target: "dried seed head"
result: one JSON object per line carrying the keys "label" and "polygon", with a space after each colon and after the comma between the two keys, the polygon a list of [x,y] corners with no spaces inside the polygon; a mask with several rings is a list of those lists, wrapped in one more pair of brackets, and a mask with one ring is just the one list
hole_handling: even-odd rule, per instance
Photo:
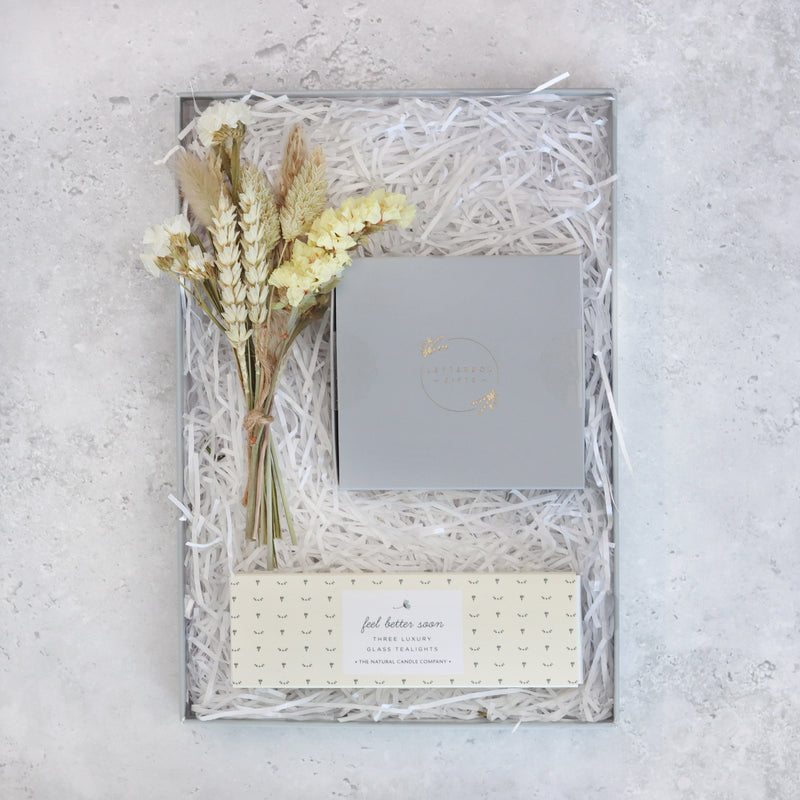
{"label": "dried seed head", "polygon": [[291,241],[307,233],[315,219],[321,214],[325,207],[328,186],[325,173],[325,161],[321,148],[317,148],[302,166],[286,196],[284,204],[280,212],[280,223],[284,240]]}
{"label": "dried seed head", "polygon": [[244,280],[247,290],[246,298],[249,318],[253,325],[260,325],[266,320],[267,312],[269,261],[270,254],[280,235],[278,212],[270,189],[262,172],[249,164],[242,171],[242,188],[239,196],[242,261]]}
{"label": "dried seed head", "polygon": [[281,165],[281,169],[275,189],[276,200],[279,206],[283,203],[297,175],[308,157],[308,150],[302,126],[296,125],[291,131],[287,140]]}
{"label": "dried seed head", "polygon": [[228,338],[238,355],[243,352],[247,341],[252,332],[247,328],[246,290],[242,274],[236,210],[227,189],[223,188],[218,203],[212,211],[212,224],[209,229],[216,254],[218,285],[223,317]]}

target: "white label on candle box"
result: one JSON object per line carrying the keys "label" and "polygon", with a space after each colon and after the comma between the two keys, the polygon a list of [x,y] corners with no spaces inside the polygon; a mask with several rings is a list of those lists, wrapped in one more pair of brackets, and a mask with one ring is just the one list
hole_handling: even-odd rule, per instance
{"label": "white label on candle box", "polygon": [[462,592],[457,590],[398,590],[346,590],[342,592],[343,626],[343,673],[354,675],[398,675],[461,674],[463,670],[463,629]]}
{"label": "white label on candle box", "polygon": [[406,687],[561,687],[578,685],[582,680],[580,578],[572,573],[422,573],[298,574],[262,573],[236,575],[231,581],[231,683],[238,687],[342,687],[365,686]]}

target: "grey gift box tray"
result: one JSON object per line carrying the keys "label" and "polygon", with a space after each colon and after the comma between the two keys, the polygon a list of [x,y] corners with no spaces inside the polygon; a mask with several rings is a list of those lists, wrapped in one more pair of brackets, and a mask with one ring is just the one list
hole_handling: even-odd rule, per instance
{"label": "grey gift box tray", "polygon": [[[362,98],[391,100],[397,98],[490,98],[529,94],[531,89],[481,89],[447,90],[424,89],[398,91],[376,90],[350,91],[277,91],[264,94],[301,99],[340,99],[349,100]],[[620,718],[619,655],[620,651],[619,632],[619,520],[621,507],[617,477],[619,473],[619,448],[616,430],[612,428],[612,458],[611,475],[615,506],[613,525],[614,554],[612,573],[614,596],[613,664],[614,668],[613,709],[611,716],[596,724],[607,725],[616,723]],[[184,561],[187,537],[187,521],[179,520],[177,534],[179,577],[178,613],[180,622],[179,652],[180,676],[180,716],[183,723],[208,724],[212,721],[200,720],[192,710],[187,681],[187,622],[184,617],[187,577]],[[184,368],[185,352],[183,327],[186,297],[178,290],[177,294],[178,316],[176,343],[177,401],[177,441],[178,463],[176,483],[177,497],[184,498],[184,457],[185,451],[184,422],[186,390]],[[179,93],[176,98],[176,132],[181,132],[197,113],[214,101],[243,98],[247,92]],[[616,91],[612,89],[547,89],[547,94],[563,97],[610,98],[610,154],[613,175],[617,168]],[[617,373],[616,230],[616,188],[612,187],[611,214],[611,287],[612,351],[610,380],[613,387]],[[419,726],[482,725],[489,728],[518,726],[517,721],[459,720],[407,721],[386,719],[379,723],[363,720],[347,723],[360,728],[364,725]],[[329,725],[336,720],[284,720],[223,718],[213,720],[213,724],[254,724],[278,728]],[[583,727],[589,723],[569,720],[558,724]],[[525,722],[526,727],[553,724],[543,720]]]}

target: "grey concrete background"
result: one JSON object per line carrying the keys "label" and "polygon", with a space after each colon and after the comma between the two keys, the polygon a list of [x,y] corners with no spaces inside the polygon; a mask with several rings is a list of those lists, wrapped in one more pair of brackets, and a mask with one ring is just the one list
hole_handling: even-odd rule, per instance
{"label": "grey concrete background", "polygon": [[[277,2],[52,2],[4,3],[0,42],[0,160],[3,248],[0,416],[2,583],[0,658],[0,793],[4,798],[221,797],[789,798],[798,796],[798,630],[800,381],[796,327],[798,298],[798,12],[794,0],[462,2],[289,0]],[[588,728],[352,728],[190,727],[179,724],[174,516],[166,498],[175,476],[173,287],[149,277],[136,261],[142,231],[174,208],[171,176],[152,162],[172,145],[174,93],[190,89],[531,87],[569,69],[568,87],[616,87],[619,91],[619,407],[635,472],[621,474],[621,705],[616,726]]]}

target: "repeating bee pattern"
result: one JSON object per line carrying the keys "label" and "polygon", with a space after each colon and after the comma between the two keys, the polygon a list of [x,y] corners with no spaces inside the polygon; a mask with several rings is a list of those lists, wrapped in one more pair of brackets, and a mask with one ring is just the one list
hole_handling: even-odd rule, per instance
{"label": "repeating bee pattern", "polygon": [[[573,573],[519,573],[487,574],[458,573],[382,574],[296,574],[262,573],[236,575],[230,581],[231,653],[232,685],[239,687],[442,687],[575,687],[583,681],[580,577]],[[362,591],[373,598],[375,590],[414,592],[414,598],[420,590],[461,591],[463,671],[458,674],[345,674],[343,667],[343,624],[354,625],[355,620],[342,618],[342,591]],[[391,607],[402,613],[403,602]]]}

